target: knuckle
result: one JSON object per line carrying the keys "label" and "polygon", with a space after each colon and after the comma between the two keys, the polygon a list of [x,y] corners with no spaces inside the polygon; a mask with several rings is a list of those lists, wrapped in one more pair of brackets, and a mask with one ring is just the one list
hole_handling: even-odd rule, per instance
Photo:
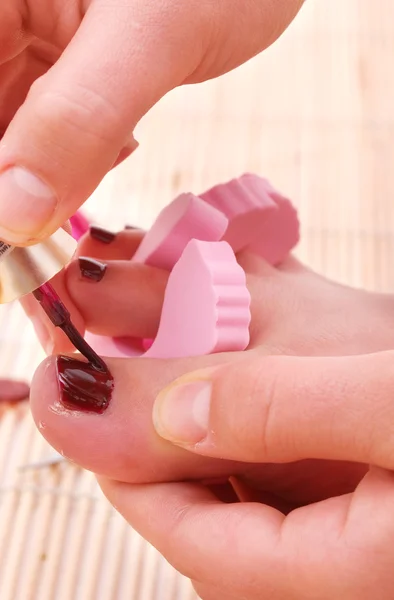
{"label": "knuckle", "polygon": [[172,516],[172,521],[171,536],[169,536],[166,543],[166,547],[161,549],[170,562],[176,570],[189,579],[199,578],[200,575],[198,565],[193,563],[191,565],[186,558],[187,553],[178,552],[180,547],[188,547],[190,535],[190,531],[193,526],[194,517],[193,512],[189,505],[179,505]]}
{"label": "knuckle", "polygon": [[36,126],[48,134],[48,130],[54,137],[61,133],[62,138],[67,137],[67,141],[71,138],[74,144],[78,144],[79,140],[88,138],[95,142],[113,143],[119,126],[119,117],[116,109],[111,102],[100,93],[87,86],[74,84],[70,90],[61,89],[55,90],[47,90],[43,87],[47,84],[44,76],[33,84],[29,94],[32,104]]}
{"label": "knuckle", "polygon": [[277,367],[278,357],[264,357],[253,360],[242,379],[244,383],[244,392],[241,396],[242,404],[241,415],[237,415],[237,423],[234,428],[235,434],[235,444],[240,449],[252,460],[268,460],[273,457],[273,440],[276,433],[277,418],[276,414],[278,406],[281,401],[281,389],[279,371]]}
{"label": "knuckle", "polygon": [[274,445],[272,441],[275,435],[276,425],[276,410],[280,401],[280,378],[276,366],[277,362],[277,358],[268,358],[262,361],[261,365],[254,382],[254,387],[252,390],[252,401],[260,407],[260,427],[257,431],[261,448],[262,448],[265,459],[268,460],[272,457],[272,448]]}
{"label": "knuckle", "polygon": [[365,411],[369,416],[367,426],[363,428],[360,438],[361,451],[370,458],[371,463],[390,469],[394,469],[394,427],[393,422],[394,410],[393,406],[394,382],[394,351],[390,350],[379,354],[379,363],[370,362],[364,373],[364,381],[360,389],[360,394]]}

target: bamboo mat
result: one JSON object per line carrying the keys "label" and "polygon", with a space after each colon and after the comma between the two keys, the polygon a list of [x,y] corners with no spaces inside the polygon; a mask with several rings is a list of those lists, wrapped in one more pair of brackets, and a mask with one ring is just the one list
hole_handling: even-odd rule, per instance
{"label": "bamboo mat", "polygon": [[[250,170],[267,176],[298,205],[304,233],[297,254],[314,268],[337,280],[378,290],[393,290],[394,212],[391,208],[394,189],[394,81],[391,65],[394,54],[394,5],[391,0],[308,0],[301,14],[283,38],[262,56],[217,81],[176,91],[163,100],[141,123],[135,135],[142,145],[133,158],[108,177],[86,207],[95,220],[115,229],[126,223],[148,227],[161,208],[181,191],[199,192],[211,185]],[[101,496],[92,475],[65,463],[53,468],[32,468],[35,462],[52,454],[32,423],[27,407],[4,411],[0,420],[0,596],[1,600],[187,600],[195,598],[189,582],[176,574],[156,552],[127,527]],[[0,375],[30,377],[43,356],[29,325],[17,305],[0,310]]]}

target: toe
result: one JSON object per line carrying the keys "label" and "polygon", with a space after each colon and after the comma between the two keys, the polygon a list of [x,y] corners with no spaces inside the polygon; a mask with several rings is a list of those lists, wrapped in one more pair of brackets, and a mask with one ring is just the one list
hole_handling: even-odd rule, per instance
{"label": "toe", "polygon": [[94,472],[120,481],[135,482],[161,481],[173,479],[225,477],[237,470],[232,462],[199,457],[176,447],[160,438],[155,432],[152,421],[152,410],[154,399],[160,390],[178,376],[193,369],[211,365],[224,360],[218,356],[194,360],[154,361],[147,359],[112,360],[108,361],[115,383],[113,394],[108,409],[101,414],[84,410],[72,410],[69,403],[65,406],[58,380],[57,358],[53,357],[47,359],[37,370],[31,386],[31,401],[32,413],[39,430],[52,446],[69,459]]}
{"label": "toe", "polygon": [[79,244],[77,252],[77,256],[87,256],[103,260],[130,260],[135,253],[143,238],[144,234],[141,230],[126,229],[115,234],[101,230],[108,234],[105,236],[96,235],[97,228],[92,228],[89,232],[83,236]]}
{"label": "toe", "polygon": [[168,275],[165,271],[126,261],[107,261],[103,263],[98,263],[87,258],[80,258],[69,265],[66,272],[66,284],[69,295],[83,317],[87,330],[100,335],[111,336],[154,337],[157,331]]}

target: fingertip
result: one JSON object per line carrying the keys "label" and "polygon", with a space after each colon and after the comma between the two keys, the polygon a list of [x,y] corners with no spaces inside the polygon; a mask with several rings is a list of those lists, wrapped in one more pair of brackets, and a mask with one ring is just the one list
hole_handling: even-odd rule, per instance
{"label": "fingertip", "polygon": [[2,240],[15,245],[24,245],[39,240],[52,233],[56,228],[48,232],[45,231],[45,226],[53,217],[56,211],[58,203],[56,192],[44,179],[41,174],[37,174],[22,164],[18,165],[12,163],[3,165],[0,174],[0,236]]}

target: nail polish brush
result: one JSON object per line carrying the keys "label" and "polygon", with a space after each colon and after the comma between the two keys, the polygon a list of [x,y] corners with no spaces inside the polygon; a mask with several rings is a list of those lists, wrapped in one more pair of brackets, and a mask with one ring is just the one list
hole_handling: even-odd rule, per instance
{"label": "nail polish brush", "polygon": [[51,284],[45,283],[36,290],[33,291],[33,295],[39,303],[55,327],[59,327],[65,334],[78,351],[83,355],[96,370],[103,371],[107,371],[107,367],[105,363],[83,338],[72,322],[70,314]]}
{"label": "nail polish brush", "polygon": [[89,362],[96,370],[107,371],[107,367],[103,361],[83,338],[71,321],[70,314],[49,281],[69,263],[75,252],[77,245],[76,241],[64,229],[60,229],[41,243],[25,247],[16,247],[0,241],[0,305],[19,299],[27,294],[32,293],[55,326],[63,330],[66,335],[75,347]]}

